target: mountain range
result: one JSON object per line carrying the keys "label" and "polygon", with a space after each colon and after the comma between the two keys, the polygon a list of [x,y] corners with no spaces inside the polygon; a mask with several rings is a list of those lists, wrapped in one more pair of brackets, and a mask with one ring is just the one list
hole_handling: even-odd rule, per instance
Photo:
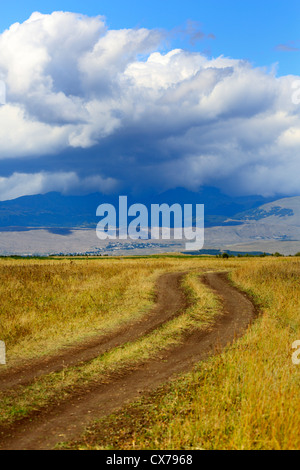
{"label": "mountain range", "polygon": [[[77,196],[68,196],[52,192],[42,195],[25,196],[14,200],[0,202],[0,227],[6,230],[32,228],[93,228],[97,225],[96,208],[103,203],[113,204],[116,208],[118,204],[118,196],[109,196],[99,193]],[[128,196],[128,204],[141,203],[150,208],[150,204],[161,204],[165,203],[171,205],[175,203],[184,204],[205,204],[205,226],[209,227],[227,224],[235,225],[235,221],[225,221],[232,218],[238,213],[256,208],[263,204],[274,200],[264,198],[260,196],[232,197],[221,193],[218,189],[211,187],[206,187],[197,193],[181,188],[170,190],[160,194],[144,197],[138,197]]]}
{"label": "mountain range", "polygon": [[[112,254],[117,252],[121,254],[150,254],[156,252],[185,251],[185,241],[160,241],[153,243],[149,241],[132,241],[104,242],[97,239],[95,229],[99,220],[96,216],[96,210],[99,204],[108,203],[118,206],[118,196],[106,196],[99,193],[82,196],[67,196],[56,193],[49,193],[44,195],[28,196],[0,203],[0,255],[25,254],[45,255],[54,253],[67,254],[79,253],[102,254]],[[207,187],[196,193],[181,188],[167,191],[161,194],[140,198],[128,197],[128,205],[135,203],[144,203],[149,209],[151,204],[205,204],[205,250],[225,250],[233,252],[264,252],[271,253],[280,252],[287,255],[300,252],[300,196],[268,199],[260,196],[232,197],[223,194],[216,188]]]}

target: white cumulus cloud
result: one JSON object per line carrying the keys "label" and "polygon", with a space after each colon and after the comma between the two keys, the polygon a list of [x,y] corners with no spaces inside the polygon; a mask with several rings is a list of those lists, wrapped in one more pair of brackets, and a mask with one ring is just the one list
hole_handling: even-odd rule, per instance
{"label": "white cumulus cloud", "polygon": [[[98,190],[106,191],[120,185],[131,189],[151,186],[163,189],[179,186],[195,189],[202,185],[214,185],[231,192],[269,194],[281,193],[294,194],[298,191],[298,178],[300,167],[300,107],[293,104],[294,83],[299,77],[277,77],[275,73],[254,67],[246,61],[223,57],[209,59],[202,54],[178,49],[162,52],[161,45],[165,33],[157,30],[137,29],[108,30],[103,17],[91,17],[65,12],[44,15],[36,12],[22,24],[16,23],[0,35],[0,79],[6,83],[7,103],[0,107],[0,160],[5,167],[6,174],[0,178],[0,198],[11,198],[19,195],[55,190],[64,192]],[[26,173],[23,163],[28,161],[35,172]]]}

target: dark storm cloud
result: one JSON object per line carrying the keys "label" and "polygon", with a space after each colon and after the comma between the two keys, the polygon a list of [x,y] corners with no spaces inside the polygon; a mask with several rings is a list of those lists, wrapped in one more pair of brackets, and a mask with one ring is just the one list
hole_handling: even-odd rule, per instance
{"label": "dark storm cloud", "polygon": [[[279,192],[289,194],[299,193],[300,149],[300,109],[293,102],[294,85],[298,77],[277,77],[244,61],[219,57],[211,60],[201,54],[180,50],[173,50],[164,54],[157,52],[163,35],[160,31],[141,29],[116,31],[107,29],[102,17],[90,18],[69,13],[57,12],[51,15],[34,14],[26,23],[14,25],[0,36],[0,78],[7,83],[8,101],[0,109],[0,199],[4,199],[53,190],[68,193],[90,192],[141,191],[151,188],[164,189],[179,186],[196,189],[205,184],[214,185],[231,192],[269,194]],[[199,25],[190,22],[185,29],[191,40],[196,42],[204,37]]]}

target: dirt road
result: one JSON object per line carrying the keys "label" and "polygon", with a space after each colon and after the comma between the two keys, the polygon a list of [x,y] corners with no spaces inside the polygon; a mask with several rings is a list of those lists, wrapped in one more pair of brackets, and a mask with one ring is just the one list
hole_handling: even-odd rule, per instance
{"label": "dirt road", "polygon": [[[223,304],[223,310],[213,326],[209,330],[192,332],[186,336],[182,344],[160,354],[159,358],[152,359],[131,370],[126,371],[106,384],[96,384],[85,389],[79,390],[70,398],[66,401],[62,400],[57,406],[40,411],[5,430],[0,428],[0,449],[51,449],[59,442],[78,438],[86,426],[95,419],[103,417],[118,409],[137,398],[139,394],[154,390],[160,385],[178,374],[189,370],[195,363],[206,359],[211,355],[221,350],[243,334],[256,315],[255,308],[246,295],[242,293],[230,284],[225,273],[208,273],[201,277],[202,281],[218,294]],[[177,311],[170,310],[168,315],[170,319],[187,304],[180,289],[180,273],[177,279]],[[166,299],[168,295],[168,287],[160,294]],[[159,295],[158,304],[156,308],[159,308]]]}
{"label": "dirt road", "polygon": [[144,316],[138,321],[127,324],[116,330],[111,334],[104,336],[103,335],[95,337],[88,341],[67,348],[52,356],[26,362],[20,366],[6,371],[0,374],[0,392],[21,385],[28,385],[40,376],[55,372],[61,371],[65,368],[73,366],[89,361],[110,350],[131,341],[132,342],[149,333],[178,315],[187,308],[188,302],[181,287],[182,280],[185,273],[168,273],[159,277],[155,290],[156,299],[155,306],[148,315]]}

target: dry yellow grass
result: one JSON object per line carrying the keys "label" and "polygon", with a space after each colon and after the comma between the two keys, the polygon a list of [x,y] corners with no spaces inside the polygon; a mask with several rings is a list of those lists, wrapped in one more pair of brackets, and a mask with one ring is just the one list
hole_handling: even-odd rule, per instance
{"label": "dry yellow grass", "polygon": [[[131,260],[47,261],[0,261],[0,292],[2,300],[0,315],[0,339],[6,340],[10,359],[18,359],[48,353],[65,344],[115,328],[122,322],[127,322],[144,314],[152,306],[154,282],[159,275],[166,271],[230,270],[233,282],[253,295],[262,313],[244,337],[217,357],[199,365],[195,371],[163,389],[150,400],[133,405],[124,413],[105,419],[105,429],[110,429],[105,436],[98,434],[102,424],[96,424],[79,443],[69,445],[73,448],[176,449],[300,449],[300,367],[292,364],[292,343],[300,338],[300,261],[294,258],[218,259],[176,258],[148,259]],[[55,398],[55,394],[64,393],[80,379],[93,380],[93,374],[117,369],[122,362],[138,361],[146,354],[154,354],[162,339],[166,346],[180,339],[180,328],[185,328],[189,323],[174,323],[135,343],[129,344],[126,350],[115,350],[89,365],[66,371],[64,377],[55,374],[38,381],[30,391],[26,387],[14,397],[3,396],[3,404],[12,419],[14,407],[18,416],[23,408],[26,413],[35,400]],[[190,276],[187,286],[199,295],[198,302],[211,306],[212,298],[201,298],[194,277]],[[210,321],[208,315],[200,317],[202,322]],[[149,345],[149,339],[153,344],[153,350]]]}
{"label": "dry yellow grass", "polygon": [[[300,261],[295,259],[250,259],[240,261],[238,267],[232,271],[232,278],[235,283],[252,294],[261,307],[261,315],[244,337],[220,355],[200,365],[193,373],[189,373],[180,380],[164,388],[149,400],[145,400],[126,409],[124,413],[113,416],[92,427],[80,442],[68,446],[72,448],[99,449],[107,448],[122,449],[300,449],[300,367],[292,364],[292,343],[300,337]],[[104,425],[107,433],[100,432]]]}
{"label": "dry yellow grass", "polygon": [[192,259],[183,262],[179,259],[149,259],[131,260],[118,259],[102,260],[0,260],[0,339],[6,342],[8,355],[8,366],[13,365],[16,360],[36,357],[54,352],[61,347],[100,333],[105,334],[125,324],[144,315],[152,305],[155,280],[164,272],[196,268],[200,263]]}
{"label": "dry yellow grass", "polygon": [[107,380],[111,374],[136,365],[154,356],[161,351],[177,344],[182,340],[184,333],[193,329],[203,327],[213,322],[213,316],[218,313],[219,305],[211,291],[197,280],[198,275],[191,273],[184,278],[183,285],[193,304],[180,316],[168,322],[148,335],[138,340],[114,349],[85,364],[81,364],[76,367],[69,367],[58,373],[52,373],[35,380],[33,384],[25,387],[19,387],[15,390],[0,393],[0,425],[10,424],[17,419],[39,409],[56,400],[66,399],[74,391],[74,387],[80,387],[96,382]]}
{"label": "dry yellow grass", "polygon": [[7,345],[9,365],[12,359],[30,357],[46,354],[62,346],[91,335],[107,332],[136,317],[145,313],[152,303],[153,284],[156,277],[163,268],[156,266],[139,266],[133,262],[124,263],[112,260],[108,263],[96,261],[71,261],[67,260],[55,261],[12,261],[0,260],[0,293],[1,297],[0,316],[0,337]]}

